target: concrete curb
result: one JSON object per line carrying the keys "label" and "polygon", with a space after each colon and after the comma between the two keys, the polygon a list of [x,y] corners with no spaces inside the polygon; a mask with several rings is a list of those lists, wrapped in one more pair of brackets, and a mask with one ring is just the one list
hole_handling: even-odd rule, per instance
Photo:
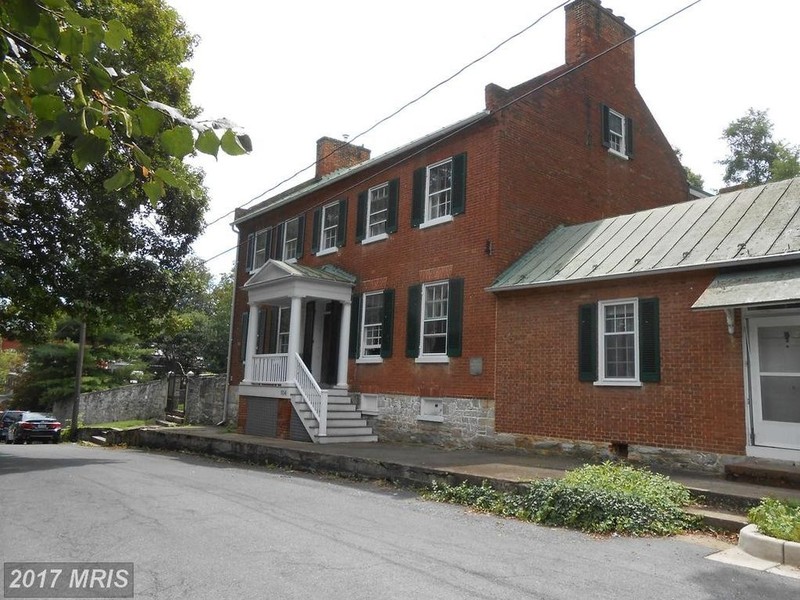
{"label": "concrete curb", "polygon": [[800,567],[800,543],[790,542],[767,536],[759,532],[756,525],[750,524],[740,530],[738,546],[742,550],[752,556],[777,563]]}

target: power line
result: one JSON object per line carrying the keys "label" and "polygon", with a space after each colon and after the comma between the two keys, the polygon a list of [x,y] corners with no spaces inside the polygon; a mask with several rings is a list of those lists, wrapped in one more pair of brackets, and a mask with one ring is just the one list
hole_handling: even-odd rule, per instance
{"label": "power line", "polygon": [[[459,69],[454,73],[431,87],[420,95],[409,101],[388,115],[382,118],[366,129],[319,159],[324,160],[345,147],[351,145],[357,140],[421,100],[440,87],[448,83],[468,69],[486,58],[511,41],[525,33],[551,14],[573,0],[566,0],[552,8],[521,30],[502,41],[490,50]],[[316,160],[244,203],[206,224],[209,227],[231,215],[238,209],[244,208],[297,177],[308,169],[316,165]]]}
{"label": "power line", "polygon": [[[497,114],[507,109],[520,101],[580,69],[659,26],[703,1],[695,0],[644,29],[557,75],[494,110],[475,120],[471,120],[466,124],[440,137],[414,152],[359,180],[339,192],[334,196],[329,197],[307,208],[306,211],[312,210],[328,203],[344,193],[360,187],[377,176],[396,167],[414,157],[484,120]],[[204,264],[214,260],[244,245],[247,241],[245,240],[203,261]],[[221,219],[217,219],[208,225],[216,223]],[[222,217],[227,216],[233,212],[233,210]],[[272,190],[268,190],[259,196]]]}

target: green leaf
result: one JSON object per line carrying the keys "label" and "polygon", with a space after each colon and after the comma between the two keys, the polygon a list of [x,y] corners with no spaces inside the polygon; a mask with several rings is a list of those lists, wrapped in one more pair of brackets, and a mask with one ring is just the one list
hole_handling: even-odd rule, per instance
{"label": "green leaf", "polygon": [[63,11],[64,18],[66,22],[76,28],[81,29],[85,27],[89,20],[78,13],[74,10],[70,8]]}
{"label": "green leaf", "polygon": [[186,190],[187,188],[185,182],[178,178],[170,171],[162,167],[163,168],[158,168],[155,172],[155,176],[166,184],[179,189]]}
{"label": "green leaf", "polygon": [[43,120],[38,120],[34,130],[34,137],[37,139],[41,139],[53,136],[60,132],[60,129],[58,125],[55,121]]}
{"label": "green leaf", "polygon": [[75,149],[72,155],[73,162],[80,170],[84,169],[90,164],[98,161],[103,158],[109,150],[111,146],[109,139],[102,138],[90,133],[84,134],[78,137],[75,144]]}
{"label": "green leaf", "polygon": [[49,156],[53,156],[60,148],[62,144],[63,139],[60,134],[55,136],[54,141],[48,149],[47,154]]}
{"label": "green leaf", "polygon": [[247,150],[242,145],[234,132],[229,129],[223,135],[221,142],[221,146],[224,152],[230,155],[234,156],[246,154]]}
{"label": "green leaf", "polygon": [[60,9],[68,6],[67,0],[40,0],[48,7],[54,9]]}
{"label": "green leaf", "polygon": [[253,147],[252,146],[252,142],[250,136],[245,134],[238,134],[236,137],[240,144],[245,150],[248,153],[252,152]]}
{"label": "green leaf", "polygon": [[89,84],[95,89],[104,91],[110,88],[113,83],[112,79],[108,72],[103,68],[95,65],[90,65],[88,74]]}
{"label": "green leaf", "polygon": [[151,181],[143,184],[143,188],[151,203],[154,208],[157,206],[159,200],[164,196],[165,192],[163,184],[161,181]]}
{"label": "green leaf", "polygon": [[110,129],[104,126],[97,126],[92,129],[91,133],[96,136],[102,139],[111,141],[112,133]]}
{"label": "green leaf", "polygon": [[108,28],[105,35],[105,42],[108,47],[113,50],[120,50],[126,40],[131,40],[131,33],[122,23],[122,22],[116,19],[113,19],[107,22]]}
{"label": "green leaf", "polygon": [[155,137],[161,128],[164,120],[164,115],[159,111],[144,105],[136,109],[135,114],[142,135],[149,137]]}
{"label": "green leaf", "polygon": [[57,47],[61,53],[71,56],[77,56],[83,51],[84,37],[81,32],[73,27],[66,27],[61,31]]}
{"label": "green leaf", "polygon": [[195,145],[197,149],[201,152],[212,155],[216,158],[220,147],[220,141],[215,132],[211,129],[207,129],[200,133]]}
{"label": "green leaf", "polygon": [[107,191],[117,191],[131,184],[135,180],[134,171],[129,167],[118,170],[117,173],[103,182],[104,189]]}
{"label": "green leaf", "polygon": [[39,23],[40,9],[36,3],[29,0],[6,0],[4,9],[7,11],[12,22],[16,21],[22,28],[34,28]]}
{"label": "green leaf", "polygon": [[61,70],[57,71],[49,67],[36,67],[30,70],[29,77],[31,84],[36,91],[40,93],[52,93],[58,90],[61,84],[70,79],[71,75],[69,72]]}
{"label": "green leaf", "polygon": [[60,30],[58,22],[47,12],[41,14],[38,25],[31,33],[31,38],[36,41],[47,44],[54,47],[58,44],[60,37]]}
{"label": "green leaf", "polygon": [[163,147],[169,154],[178,158],[182,158],[191,153],[194,149],[194,141],[191,128],[187,126],[179,126],[163,132],[160,137]]}
{"label": "green leaf", "polygon": [[16,94],[12,93],[7,95],[2,105],[4,111],[12,116],[21,117],[27,117],[28,111],[22,98]]}
{"label": "green leaf", "polygon": [[135,158],[139,164],[149,169],[152,165],[152,160],[139,146],[135,144],[130,144]]}
{"label": "green leaf", "polygon": [[133,121],[131,113],[127,110],[118,106],[113,108],[115,108],[114,115],[117,120],[122,123],[125,128],[125,134],[128,138],[132,136],[133,126]]}
{"label": "green leaf", "polygon": [[31,103],[33,111],[38,119],[49,121],[55,121],[59,114],[65,112],[65,105],[63,101],[60,97],[53,95],[39,95],[32,98]]}

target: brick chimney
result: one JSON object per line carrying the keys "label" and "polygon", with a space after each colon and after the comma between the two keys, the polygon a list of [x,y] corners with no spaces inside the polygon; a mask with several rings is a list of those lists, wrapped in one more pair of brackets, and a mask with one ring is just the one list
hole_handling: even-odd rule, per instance
{"label": "brick chimney", "polygon": [[316,178],[320,178],[343,168],[351,167],[366,161],[370,158],[371,151],[361,146],[348,145],[345,141],[338,140],[328,137],[323,137],[316,141],[317,146],[316,161]]}
{"label": "brick chimney", "polygon": [[[578,64],[588,59],[634,35],[636,31],[626,24],[624,18],[615,16],[611,10],[603,8],[600,0],[576,0],[565,7],[566,15],[566,65]],[[627,72],[633,82],[634,70],[634,40],[630,40],[612,52],[614,64]]]}

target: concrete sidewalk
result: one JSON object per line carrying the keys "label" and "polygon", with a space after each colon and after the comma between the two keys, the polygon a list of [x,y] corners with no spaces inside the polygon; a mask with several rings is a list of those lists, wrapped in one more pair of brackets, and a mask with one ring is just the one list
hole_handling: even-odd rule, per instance
{"label": "concrete sidewalk", "polygon": [[[130,445],[173,450],[184,450],[259,464],[271,464],[303,471],[328,473],[394,481],[406,485],[425,486],[436,480],[458,483],[464,481],[479,483],[484,480],[501,489],[513,489],[522,483],[544,478],[559,478],[567,470],[582,466],[586,461],[571,457],[465,449],[446,449],[425,445],[386,443],[321,445],[233,433],[215,427],[176,427],[157,429],[139,429],[129,440]],[[697,498],[702,496],[708,505],[725,508],[723,512],[739,516],[738,523],[748,507],[757,504],[761,498],[769,496],[800,501],[800,489],[788,489],[726,480],[721,476],[684,472],[670,472],[669,477],[687,486]]]}

